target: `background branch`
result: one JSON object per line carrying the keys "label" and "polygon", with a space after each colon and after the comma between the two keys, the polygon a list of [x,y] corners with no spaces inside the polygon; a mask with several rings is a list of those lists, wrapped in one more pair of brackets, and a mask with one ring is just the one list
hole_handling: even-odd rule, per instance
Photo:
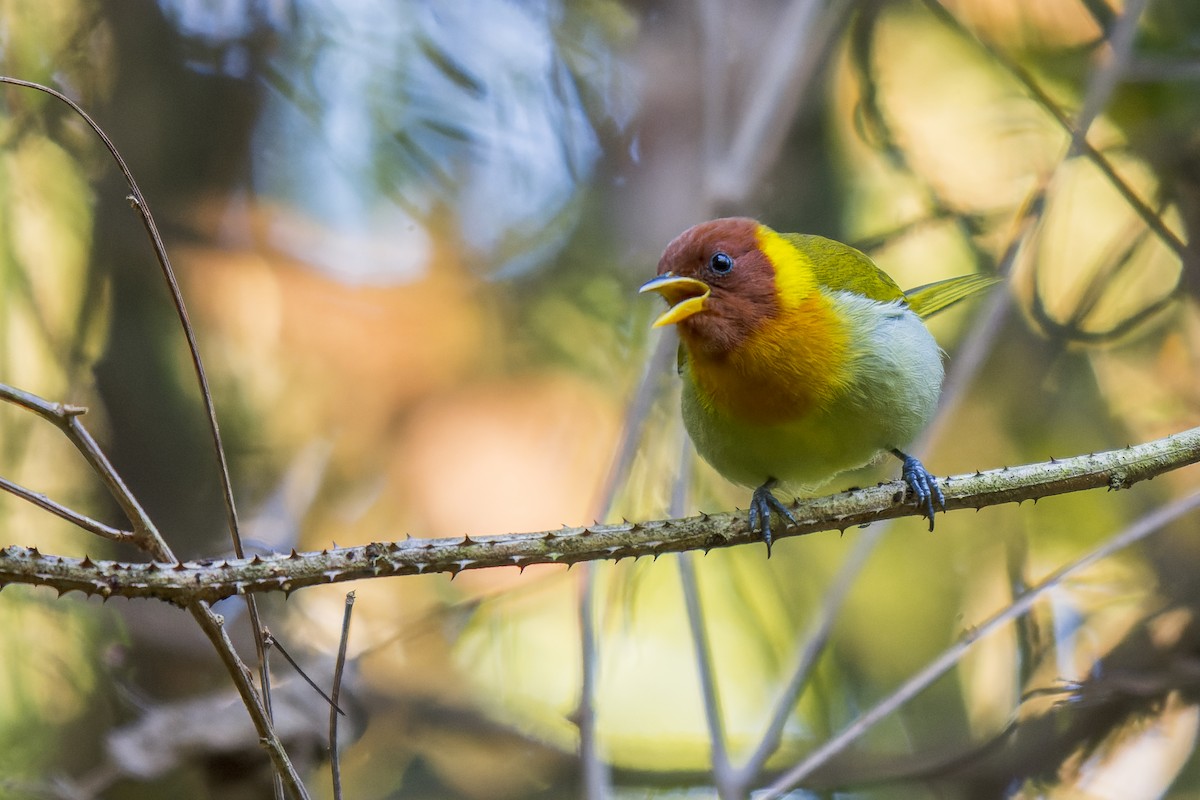
{"label": "background branch", "polygon": [[1001,629],[1007,624],[1029,612],[1038,598],[1061,583],[1069,576],[1147,537],[1200,505],[1200,493],[1193,493],[1148,514],[1119,536],[1105,542],[1074,561],[1061,567],[1006,607],[978,625],[973,626],[956,642],[931,661],[893,693],[864,713],[770,785],[761,797],[777,799],[865,733],[879,721],[898,709],[959,663],[967,651],[977,642]]}
{"label": "background branch", "polygon": [[[81,421],[86,409],[79,406],[51,402],[30,393],[0,383],[0,398],[35,414],[57,427],[84,457],[120,507],[133,528],[131,533],[118,532],[157,561],[152,562],[156,569],[164,565],[169,569],[182,566],[140,503]],[[225,630],[223,617],[213,612],[208,602],[198,597],[178,599],[178,604],[187,608],[218,653],[243,701],[275,768],[279,790],[294,798],[306,798],[307,792],[273,727],[263,695],[256,690],[247,667],[235,650]],[[102,531],[93,531],[89,520],[76,512],[54,504],[57,508],[47,509],[103,537]],[[5,480],[0,487],[41,507],[46,507],[35,494]],[[37,554],[36,549],[25,549],[28,555]],[[69,591],[66,587],[57,587],[60,592]]]}
{"label": "background branch", "polygon": [[[42,92],[63,103],[79,116],[101,141],[116,164],[130,191],[127,199],[142,221],[167,287],[183,333],[205,411],[217,464],[228,529],[234,551],[240,557],[244,555],[239,522],[227,458],[217,418],[215,405],[193,325],[190,320],[182,292],[157,225],[133,173],[108,135],[79,104],[57,90],[35,82],[0,75],[0,82]],[[253,595],[248,595],[245,599],[253,634],[262,690],[261,703],[265,716],[260,728],[265,740],[278,744],[278,738],[269,730],[272,717],[270,675],[264,651],[263,634],[264,629]],[[291,796],[303,796],[303,788],[280,747],[276,759],[275,795],[282,800],[286,783]],[[206,633],[219,650],[228,641],[227,637],[219,636],[210,619]],[[144,520],[131,516],[137,534],[148,543],[154,538],[146,535]],[[121,499],[125,496],[132,497],[122,485],[122,491],[113,493],[129,513],[128,504]],[[165,544],[158,538],[157,558],[167,558]],[[101,476],[111,475],[112,480],[123,483],[114,470],[100,471]],[[74,423],[74,416],[67,415],[68,426]],[[197,617],[199,622],[206,612],[199,610]],[[77,433],[81,437],[88,436],[81,428]],[[243,691],[249,709],[253,705]],[[240,661],[231,650],[232,661]]]}

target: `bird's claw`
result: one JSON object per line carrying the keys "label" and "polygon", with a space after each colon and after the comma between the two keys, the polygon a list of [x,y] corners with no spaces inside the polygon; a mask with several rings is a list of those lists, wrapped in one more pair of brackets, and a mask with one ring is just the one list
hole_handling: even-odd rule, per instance
{"label": "bird's claw", "polygon": [[767,548],[768,558],[770,555],[773,539],[771,528],[771,512],[775,511],[792,525],[797,525],[797,521],[785,504],[775,497],[771,490],[775,483],[773,479],[754,490],[749,511],[749,524],[752,531],[760,534]]}
{"label": "bird's claw", "polygon": [[900,454],[903,460],[902,477],[914,494],[918,507],[922,509],[929,522],[929,531],[934,531],[934,522],[935,504],[945,511],[945,498],[935,476],[930,473],[917,458],[904,454]]}

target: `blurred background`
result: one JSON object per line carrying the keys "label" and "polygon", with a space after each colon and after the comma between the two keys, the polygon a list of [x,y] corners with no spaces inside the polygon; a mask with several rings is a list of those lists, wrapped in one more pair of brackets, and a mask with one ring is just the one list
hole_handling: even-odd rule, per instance
{"label": "blurred background", "polygon": [[[944,410],[919,452],[938,475],[1112,449],[1200,424],[1200,272],[1188,243],[1200,226],[1200,9],[1192,0],[930,0],[399,2],[312,0],[50,0],[0,4],[0,72],[61,88],[95,116],[131,166],[163,230],[209,369],[249,548],[283,552],[395,539],[533,531],[603,519],[666,517],[677,477],[689,475],[686,513],[744,508],[749,498],[684,451],[670,344],[648,329],[659,304],[635,293],[674,234],[713,215],[753,215],[775,228],[825,234],[863,247],[906,288],[973,270],[1005,272],[1007,286],[933,320],[952,375]],[[742,796],[712,771],[715,750],[742,764],[781,707],[779,750],[741,789],[765,785],[1030,586],[1200,483],[1195,466],[1118,494],[1094,492],[940,518],[933,536],[920,520],[781,541],[769,562],[759,546],[692,556],[712,670],[698,666],[676,557],[594,567],[596,744],[617,798]],[[949,673],[807,779],[795,797],[1197,797],[1200,519],[1193,510],[1147,542],[1057,584],[1028,616],[981,642]],[[145,234],[109,156],[70,110],[42,94],[0,88],[0,381],[53,400],[89,405],[88,424],[181,558],[228,552],[217,474],[186,349]],[[267,626],[326,687],[348,588],[357,592],[345,687],[342,772],[348,798],[551,798],[580,796],[581,570],[551,567],[378,580],[261,598]],[[262,753],[219,660],[184,612],[149,601],[103,603],[16,586],[0,595],[0,797],[266,797]],[[10,406],[0,406],[0,474],[104,520],[121,522],[99,483],[57,431]],[[315,797],[330,797],[324,703],[275,659],[280,727]],[[139,558],[3,494],[0,541],[67,555]],[[812,630],[829,633],[795,700],[784,692]],[[241,600],[219,603],[245,657],[253,656]],[[703,701],[705,683],[720,697],[725,747],[714,743]],[[891,464],[836,478],[830,490],[896,477]],[[1088,127],[1089,154],[1055,117]]]}

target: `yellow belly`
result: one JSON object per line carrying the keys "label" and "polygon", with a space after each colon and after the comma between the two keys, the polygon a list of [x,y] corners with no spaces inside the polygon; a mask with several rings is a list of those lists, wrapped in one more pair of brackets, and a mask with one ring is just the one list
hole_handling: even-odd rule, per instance
{"label": "yellow belly", "polygon": [[887,432],[879,429],[878,420],[867,417],[860,410],[847,406],[836,406],[824,413],[809,413],[796,419],[765,424],[742,421],[699,399],[694,383],[686,382],[683,395],[683,416],[686,427],[700,455],[729,480],[748,486],[758,486],[773,478],[798,487],[816,487],[841,472],[864,465],[889,445]]}

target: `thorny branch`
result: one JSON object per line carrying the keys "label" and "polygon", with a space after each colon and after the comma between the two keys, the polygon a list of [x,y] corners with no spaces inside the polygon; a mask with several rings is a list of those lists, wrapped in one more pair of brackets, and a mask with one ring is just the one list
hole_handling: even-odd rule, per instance
{"label": "thorny branch", "polygon": [[[127,563],[45,555],[32,548],[12,546],[0,550],[0,587],[21,583],[54,587],[61,593],[78,590],[90,595],[157,598],[181,605],[267,591],[291,592],[308,586],[396,575],[443,573],[454,575],[463,570],[548,563],[572,564],[586,561],[637,557],[754,543],[760,541],[748,526],[746,514],[738,511],[687,518],[563,528],[559,530],[472,538],[412,539],[303,553],[257,555],[251,558],[202,560],[179,563]],[[1140,445],[1064,459],[943,478],[947,510],[984,507],[1098,488],[1115,490],[1200,461],[1200,431],[1199,427]],[[793,513],[800,522],[780,532],[780,538],[848,528],[921,513],[907,497],[901,481],[795,502]]]}
{"label": "thorny branch", "polygon": [[[178,566],[178,561],[150,518],[81,421],[87,410],[83,407],[51,402],[30,393],[0,383],[0,400],[12,403],[37,415],[57,427],[85,459],[118,504],[132,527],[130,531],[113,530],[118,536],[104,536],[134,544],[152,557],[157,565]],[[190,612],[213,646],[228,671],[259,733],[262,742],[280,777],[282,787],[292,798],[306,798],[308,794],[271,723],[262,696],[255,688],[248,669],[236,652],[225,630],[223,618],[212,611],[210,604],[201,598],[195,597],[176,601]],[[5,480],[0,482],[0,487],[93,533],[105,535],[94,529],[100,524],[39,494]]]}
{"label": "thorny branch", "polygon": [[[217,459],[228,524],[235,552],[243,554],[230,475],[213,402],[194,331],[180,289],[153,216],[132,173],[109,136],[78,104],[59,91],[45,85],[1,75],[0,82],[42,92],[65,104],[96,134],[115,162],[131,191],[128,199],[140,217],[151,242],[188,345],[188,350],[198,382]],[[223,621],[203,600],[188,601],[187,607],[210,640],[231,675],[275,768],[274,785],[275,797],[307,798],[307,792],[273,728],[269,672],[263,648],[263,629],[253,594],[245,597],[253,632],[260,670],[261,694],[254,686],[248,672],[224,630]],[[28,408],[59,427],[88,460],[134,527],[128,538],[156,559],[173,563],[174,556],[142,508],[77,418],[87,409],[50,403],[7,386],[0,386],[0,397]],[[37,494],[7,482],[3,487],[105,538],[117,538],[97,528],[89,519],[73,513]]]}

